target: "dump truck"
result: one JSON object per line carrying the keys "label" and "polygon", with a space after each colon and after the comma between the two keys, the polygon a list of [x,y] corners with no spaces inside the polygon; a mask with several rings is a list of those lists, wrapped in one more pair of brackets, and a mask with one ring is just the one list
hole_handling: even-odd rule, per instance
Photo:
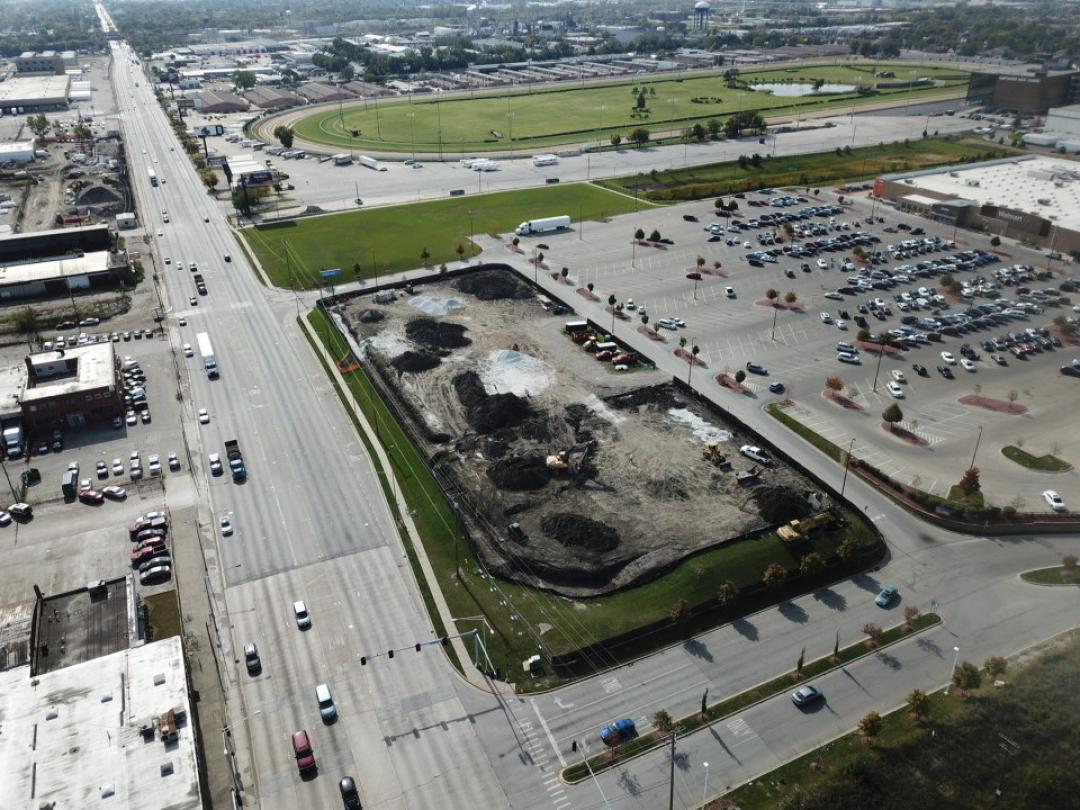
{"label": "dump truck", "polygon": [[795,542],[806,539],[814,529],[829,525],[832,521],[832,515],[828,512],[821,512],[806,518],[793,520],[777,529],[778,536],[786,542]]}
{"label": "dump truck", "polygon": [[225,441],[225,445],[226,455],[232,474],[234,480],[241,480],[246,478],[247,474],[243,458],[239,446],[238,441],[234,439]]}

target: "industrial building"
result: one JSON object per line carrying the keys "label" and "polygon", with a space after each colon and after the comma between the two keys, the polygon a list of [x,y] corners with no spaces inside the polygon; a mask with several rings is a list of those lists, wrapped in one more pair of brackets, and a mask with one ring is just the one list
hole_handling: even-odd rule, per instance
{"label": "industrial building", "polygon": [[26,377],[19,399],[22,411],[24,432],[30,436],[50,434],[55,429],[77,429],[90,424],[107,424],[124,413],[123,389],[120,379],[119,363],[112,342],[98,342],[57,350],[31,353],[25,357]]}
{"label": "industrial building", "polygon": [[48,297],[66,295],[73,291],[90,291],[115,287],[121,278],[125,278],[130,269],[125,255],[106,250],[67,255],[53,259],[16,262],[0,262],[0,301]]}
{"label": "industrial building", "polygon": [[303,98],[291,92],[269,87],[257,87],[242,94],[253,105],[263,109],[281,109],[306,103]]}
{"label": "industrial building", "polygon": [[245,155],[239,155],[227,158],[222,167],[227,180],[232,188],[240,188],[245,187],[249,189],[260,188],[270,186],[275,182],[276,174],[264,165]]}
{"label": "industrial building", "polygon": [[1051,108],[1080,102],[1080,71],[1041,71],[1028,75],[1014,75],[979,73],[972,74],[970,79],[967,100],[971,102],[986,105],[992,108],[1026,114],[1044,115]]}
{"label": "industrial building", "polygon": [[247,101],[236,94],[222,91],[205,90],[194,97],[194,107],[202,113],[229,113],[246,111],[249,106]]}
{"label": "industrial building", "polygon": [[112,246],[112,241],[108,227],[105,223],[87,226],[28,232],[0,236],[0,264],[35,259],[53,258],[70,253],[110,250]]}
{"label": "industrial building", "polygon": [[889,175],[876,179],[874,190],[875,196],[893,201],[898,207],[955,226],[976,228],[1064,253],[1080,254],[1080,164],[1059,158],[1035,156],[1019,156],[1010,158],[948,168]]}
{"label": "industrial building", "polygon": [[140,810],[150,807],[196,810],[202,806],[194,719],[191,712],[185,661],[180,637],[175,636],[33,676],[28,666],[0,672],[0,714],[4,719],[4,732],[0,737],[0,806],[7,808],[110,808],[114,810]]}
{"label": "industrial building", "polygon": [[297,94],[306,99],[311,103],[317,103],[349,100],[355,98],[354,94],[345,89],[315,82],[310,82],[300,85],[297,89]]}
{"label": "industrial building", "polygon": [[10,114],[19,114],[38,111],[63,109],[67,107],[70,79],[67,75],[54,75],[52,76],[16,76],[0,83],[0,109]]}
{"label": "industrial building", "polygon": [[0,164],[7,163],[29,163],[33,161],[35,157],[35,144],[33,140],[26,140],[0,144]]}

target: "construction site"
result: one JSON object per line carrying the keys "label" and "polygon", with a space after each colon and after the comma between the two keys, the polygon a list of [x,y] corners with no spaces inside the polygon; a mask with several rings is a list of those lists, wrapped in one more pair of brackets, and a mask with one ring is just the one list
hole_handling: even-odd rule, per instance
{"label": "construction site", "polygon": [[383,293],[351,299],[336,312],[352,339],[355,354],[426,457],[458,510],[486,568],[498,576],[572,597],[596,596],[653,580],[695,552],[768,534],[791,520],[808,517],[820,507],[809,480],[760,451],[755,459],[742,452],[755,441],[724,420],[721,413],[687,394],[669,378],[597,330],[582,340],[583,324],[570,315],[552,316],[525,283],[508,270],[480,269],[454,279],[418,287],[405,294]]}

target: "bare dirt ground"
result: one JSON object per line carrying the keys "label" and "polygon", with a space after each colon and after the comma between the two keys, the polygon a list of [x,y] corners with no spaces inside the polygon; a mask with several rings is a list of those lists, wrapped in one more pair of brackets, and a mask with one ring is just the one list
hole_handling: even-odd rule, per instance
{"label": "bare dirt ground", "polygon": [[[718,414],[685,398],[664,374],[647,367],[619,374],[571,341],[562,328],[567,318],[547,315],[526,287],[508,275],[488,271],[416,290],[418,294],[379,306],[367,298],[352,301],[344,315],[369,367],[413,422],[413,434],[422,434],[422,450],[448,474],[478,516],[473,534],[488,567],[503,576],[577,597],[607,592],[651,579],[692,553],[776,524],[762,515],[761,503],[791,500],[781,494],[805,492],[807,482],[783,466],[762,470],[762,477],[749,485],[737,482],[736,473],[755,466],[737,452],[750,439],[735,435]],[[704,440],[718,441],[731,466],[716,466],[701,456]],[[552,469],[547,459],[569,449],[566,470]]]}

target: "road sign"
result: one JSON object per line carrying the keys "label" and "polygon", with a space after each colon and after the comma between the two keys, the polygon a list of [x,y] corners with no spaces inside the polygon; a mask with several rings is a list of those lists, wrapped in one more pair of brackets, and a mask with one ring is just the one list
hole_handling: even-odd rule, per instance
{"label": "road sign", "polygon": [[342,269],[338,268],[331,268],[320,271],[321,278],[325,279],[329,279],[338,277],[342,275],[343,273]]}

